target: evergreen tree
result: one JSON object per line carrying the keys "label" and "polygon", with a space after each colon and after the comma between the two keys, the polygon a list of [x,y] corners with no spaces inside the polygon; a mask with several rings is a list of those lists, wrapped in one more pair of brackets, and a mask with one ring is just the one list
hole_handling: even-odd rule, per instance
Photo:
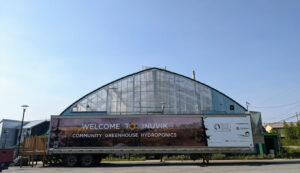
{"label": "evergreen tree", "polygon": [[284,133],[285,137],[284,141],[285,145],[296,145],[300,144],[300,122],[297,122],[296,127],[293,122],[289,123],[289,124],[285,122],[284,123]]}
{"label": "evergreen tree", "polygon": [[292,141],[292,145],[296,145],[297,141],[297,132],[296,127],[292,121],[290,124],[290,137]]}
{"label": "evergreen tree", "polygon": [[300,145],[300,122],[299,120],[296,124],[296,129],[297,141],[297,145]]}
{"label": "evergreen tree", "polygon": [[290,128],[288,124],[284,121],[284,138],[285,136],[284,140],[284,144],[286,145],[290,145],[291,141],[290,136]]}

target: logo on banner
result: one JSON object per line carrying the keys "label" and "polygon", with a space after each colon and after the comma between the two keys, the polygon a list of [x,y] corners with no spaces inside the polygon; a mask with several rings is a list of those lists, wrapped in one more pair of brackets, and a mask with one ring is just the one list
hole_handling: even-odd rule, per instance
{"label": "logo on banner", "polygon": [[130,123],[129,126],[130,131],[131,130],[136,130],[134,129],[138,126],[134,123]]}

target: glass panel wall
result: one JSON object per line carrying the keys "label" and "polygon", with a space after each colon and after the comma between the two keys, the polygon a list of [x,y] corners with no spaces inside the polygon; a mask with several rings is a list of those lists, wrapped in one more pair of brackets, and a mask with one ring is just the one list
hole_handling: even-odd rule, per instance
{"label": "glass panel wall", "polygon": [[179,75],[156,69],[151,69],[122,79],[108,85],[90,94],[76,103],[71,110],[74,112],[90,112],[105,111],[109,115],[138,114],[198,114],[204,111],[212,110],[212,98],[211,89],[203,85]]}

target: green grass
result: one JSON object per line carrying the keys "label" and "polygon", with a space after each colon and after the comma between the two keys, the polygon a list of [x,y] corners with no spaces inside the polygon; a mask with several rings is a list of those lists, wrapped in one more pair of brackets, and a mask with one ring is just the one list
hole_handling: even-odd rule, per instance
{"label": "green grass", "polygon": [[189,155],[174,155],[172,156],[163,156],[162,160],[164,161],[171,160],[182,160],[180,161],[185,160],[190,160],[190,159]]}
{"label": "green grass", "polygon": [[268,159],[273,159],[274,157],[270,155],[233,155],[217,154],[213,154],[212,159],[213,160],[251,160]]}
{"label": "green grass", "polygon": [[123,155],[117,156],[109,155],[109,156],[101,160],[104,161],[145,161],[146,159],[147,158],[143,155]]}
{"label": "green grass", "polygon": [[[235,155],[217,154],[213,154],[211,160],[251,160],[270,159],[274,159],[274,156],[270,155]],[[126,154],[124,155],[110,155],[107,157],[102,160],[104,161],[143,161],[147,160],[145,155],[141,154]],[[300,149],[284,148],[280,151],[282,152],[277,156],[275,157],[278,158],[291,159],[300,158]],[[186,160],[191,160],[189,156],[190,155],[164,155],[162,159],[164,161],[173,160],[177,160],[181,161]],[[198,159],[202,161],[202,158]]]}
{"label": "green grass", "polygon": [[300,149],[296,149],[285,147],[283,147],[280,154],[279,153],[278,158],[294,159],[299,158],[300,158]]}

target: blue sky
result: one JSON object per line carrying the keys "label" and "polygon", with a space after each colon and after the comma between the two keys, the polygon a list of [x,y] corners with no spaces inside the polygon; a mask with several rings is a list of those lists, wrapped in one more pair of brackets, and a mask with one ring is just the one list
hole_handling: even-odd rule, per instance
{"label": "blue sky", "polygon": [[19,105],[26,104],[30,106],[26,115],[25,120],[43,119],[58,114],[77,99],[98,87],[123,76],[141,70],[142,66],[159,67],[166,66],[168,70],[191,77],[192,69],[196,71],[196,79],[225,93],[243,105],[247,101],[256,106],[262,107],[271,106],[276,107],[266,108],[250,107],[250,110],[262,111],[264,122],[277,121],[290,116],[300,111],[300,75],[299,71],[300,59],[300,1],[296,0],[285,1],[281,0],[233,1],[169,0],[134,0],[81,1],[77,0],[63,1],[59,0],[39,1],[8,1],[0,0],[0,118],[21,119],[22,111]]}

